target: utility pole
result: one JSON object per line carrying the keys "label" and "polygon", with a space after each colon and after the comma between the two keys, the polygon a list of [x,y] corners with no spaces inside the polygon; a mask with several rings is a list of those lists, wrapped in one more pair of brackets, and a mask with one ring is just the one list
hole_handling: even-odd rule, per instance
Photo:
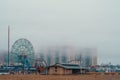
{"label": "utility pole", "polygon": [[10,48],[10,26],[8,24],[8,67],[9,65],[9,60]]}

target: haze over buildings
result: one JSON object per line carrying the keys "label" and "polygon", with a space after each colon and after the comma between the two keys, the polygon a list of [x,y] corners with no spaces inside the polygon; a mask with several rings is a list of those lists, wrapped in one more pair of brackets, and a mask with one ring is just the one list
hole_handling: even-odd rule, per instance
{"label": "haze over buildings", "polygon": [[35,57],[42,59],[46,61],[48,65],[53,65],[57,63],[69,63],[78,64],[82,66],[93,66],[97,65],[97,49],[95,48],[86,48],[71,46],[49,46],[51,47],[47,47],[41,48],[39,54]]}
{"label": "haze over buildings", "polygon": [[35,49],[36,53],[37,53],[41,52],[39,51],[40,47],[44,46],[55,45],[72,45],[84,47],[96,47],[98,52],[98,63],[100,64],[104,62],[104,63],[108,63],[110,62],[114,64],[119,64],[120,58],[119,59],[120,53],[120,35],[119,37],[120,31],[120,4],[119,6],[120,0],[69,0],[0,0],[0,51],[5,50],[3,51],[7,51],[7,28],[9,24],[11,27],[10,48],[16,40],[20,38],[25,38],[31,41]]}
{"label": "haze over buildings", "polygon": [[[81,66],[94,66],[98,65],[97,62],[97,49],[95,48],[90,48],[71,46],[47,46],[49,47],[44,47],[40,48],[39,54],[38,52],[37,55],[35,52],[34,62],[36,62],[36,60],[40,60],[39,59],[46,62],[48,66],[53,65],[57,63],[68,63],[77,64]],[[6,64],[8,63],[8,59],[7,52],[2,53],[4,54],[0,54],[0,63],[2,64]],[[12,53],[10,54],[14,54],[10,57],[16,56],[14,55],[19,55],[21,54],[20,53],[18,54],[19,51],[16,50],[18,49],[13,50],[16,51],[16,53]],[[14,64],[17,63],[19,63],[19,60],[18,59],[14,59]],[[10,59],[10,63],[13,63],[13,59]],[[32,55],[26,55],[29,56],[31,60],[32,57],[30,57]],[[23,53],[22,51],[21,53]]]}

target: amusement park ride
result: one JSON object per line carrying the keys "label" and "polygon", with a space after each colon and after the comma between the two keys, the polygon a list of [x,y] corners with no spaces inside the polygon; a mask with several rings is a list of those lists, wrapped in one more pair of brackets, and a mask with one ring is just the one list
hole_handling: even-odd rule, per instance
{"label": "amusement park ride", "polygon": [[9,71],[16,72],[22,71],[24,73],[25,71],[30,72],[34,72],[32,71],[37,72],[47,74],[47,66],[48,68],[46,61],[42,59],[35,59],[34,57],[34,53],[35,55],[34,49],[30,41],[24,38],[19,39],[15,41],[16,42],[12,45],[11,52],[10,49],[10,26],[8,26],[8,57],[7,61],[8,59],[8,64],[7,66],[3,65],[1,69],[0,67],[0,72],[1,70],[4,71],[11,72]]}
{"label": "amusement park ride", "polygon": [[20,65],[21,65],[21,64],[25,67],[29,68],[31,64],[32,65],[33,65],[34,59],[34,50],[32,45],[31,42],[26,39],[22,38],[22,39],[17,40],[12,46],[10,57],[10,60],[12,65],[17,65],[15,64]]}
{"label": "amusement park ride", "polygon": [[12,46],[11,51],[9,55],[8,62],[9,60],[8,64],[9,62],[11,63],[7,66],[3,66],[4,68],[5,69],[9,71],[15,72],[19,72],[19,71],[23,72],[23,73],[27,71],[28,72],[36,72],[44,74],[47,74],[47,64],[45,60],[37,59],[34,58],[34,53],[35,55],[34,49],[30,41],[26,39],[22,38],[17,40],[16,40],[14,44]]}
{"label": "amusement park ride", "polygon": [[47,69],[46,71],[47,63],[46,64],[45,60],[38,59],[34,59],[34,49],[30,41],[26,40],[28,39],[20,38],[22,39],[19,39],[16,41],[15,42],[12,46],[10,57],[11,65],[18,66],[22,66],[17,69],[21,68],[25,71],[22,72],[27,71],[29,71],[34,68],[34,70],[38,71],[40,73],[45,72],[46,74]]}

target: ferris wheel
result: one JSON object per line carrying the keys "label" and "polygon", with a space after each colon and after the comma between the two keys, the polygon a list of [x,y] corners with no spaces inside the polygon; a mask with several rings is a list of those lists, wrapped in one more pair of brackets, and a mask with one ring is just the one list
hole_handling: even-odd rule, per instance
{"label": "ferris wheel", "polygon": [[14,44],[13,43],[10,55],[10,59],[12,64],[14,65],[18,65],[19,63],[19,65],[22,64],[20,65],[31,66],[34,62],[34,49],[30,41],[26,39],[22,38],[17,40],[16,40]]}

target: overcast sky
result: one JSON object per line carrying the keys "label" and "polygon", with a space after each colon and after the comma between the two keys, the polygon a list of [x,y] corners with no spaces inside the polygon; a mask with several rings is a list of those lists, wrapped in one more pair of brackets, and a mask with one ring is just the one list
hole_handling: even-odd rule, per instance
{"label": "overcast sky", "polygon": [[11,36],[10,47],[17,39],[22,38],[26,38],[31,41],[36,51],[36,53],[40,46],[49,45],[70,45],[85,46],[89,46],[96,47],[98,50],[98,63],[106,63],[110,62],[114,64],[120,64],[120,12],[120,0],[0,0],[0,50],[7,50],[7,26],[10,25],[11,32]]}

